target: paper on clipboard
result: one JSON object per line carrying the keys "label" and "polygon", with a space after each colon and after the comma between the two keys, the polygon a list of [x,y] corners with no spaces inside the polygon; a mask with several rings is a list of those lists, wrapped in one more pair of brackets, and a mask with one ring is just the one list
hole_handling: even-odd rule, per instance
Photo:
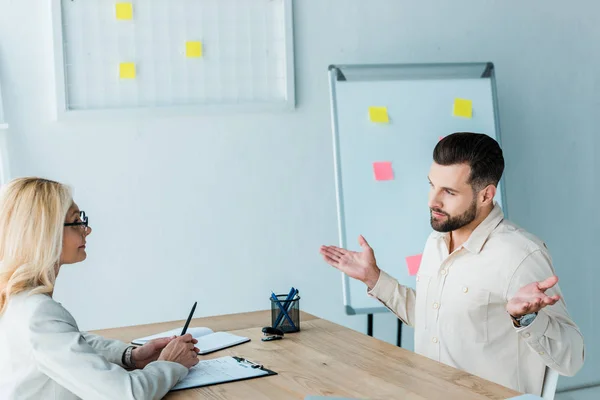
{"label": "paper on clipboard", "polygon": [[201,361],[196,365],[190,369],[189,374],[172,388],[172,391],[211,385],[248,379],[277,374],[274,372],[263,368],[244,359],[228,356],[213,359]]}

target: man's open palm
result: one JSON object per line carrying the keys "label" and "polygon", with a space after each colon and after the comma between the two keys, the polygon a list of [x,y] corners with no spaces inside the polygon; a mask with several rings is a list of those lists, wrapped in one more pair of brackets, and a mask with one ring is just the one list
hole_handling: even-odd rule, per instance
{"label": "man's open palm", "polygon": [[510,299],[506,307],[509,314],[515,317],[519,317],[531,313],[537,312],[543,308],[554,304],[561,299],[559,295],[550,296],[546,295],[545,291],[555,286],[558,281],[558,276],[552,276],[540,282],[534,282],[523,287],[516,293],[514,297]]}
{"label": "man's open palm", "polygon": [[363,236],[361,235],[358,240],[362,250],[361,252],[350,251],[345,249],[334,246],[321,246],[320,253],[326,262],[344,273],[350,277],[366,283],[371,289],[379,278],[379,268],[377,267],[373,249],[369,245]]}

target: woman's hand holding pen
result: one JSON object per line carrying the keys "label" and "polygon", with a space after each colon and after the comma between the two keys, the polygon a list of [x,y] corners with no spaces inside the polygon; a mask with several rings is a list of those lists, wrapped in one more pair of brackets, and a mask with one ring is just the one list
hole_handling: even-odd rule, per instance
{"label": "woman's hand holding pen", "polygon": [[200,350],[194,346],[198,341],[193,338],[191,334],[185,334],[185,335],[177,337],[171,340],[161,352],[158,358],[159,361],[169,361],[178,363],[188,368],[190,368],[199,362],[197,355]]}
{"label": "woman's hand holding pen", "polygon": [[145,366],[152,362],[156,361],[159,357],[162,351],[176,336],[171,337],[166,337],[152,340],[144,344],[143,346],[135,348],[132,352],[132,359],[134,362],[136,368],[141,369],[145,368]]}

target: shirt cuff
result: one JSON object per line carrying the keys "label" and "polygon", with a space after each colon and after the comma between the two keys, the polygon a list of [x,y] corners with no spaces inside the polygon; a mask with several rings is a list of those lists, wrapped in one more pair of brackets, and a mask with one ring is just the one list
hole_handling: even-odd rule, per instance
{"label": "shirt cuff", "polygon": [[549,324],[549,318],[547,314],[541,309],[531,324],[525,327],[515,327],[516,331],[520,334],[520,336],[528,342],[538,342],[540,338],[544,336]]}
{"label": "shirt cuff", "polygon": [[109,360],[109,361],[119,365],[124,368],[128,368],[123,362],[123,357],[125,352],[130,345],[129,345],[125,343],[115,343],[114,354],[114,362],[113,360]]}
{"label": "shirt cuff", "polygon": [[367,294],[372,297],[374,297],[384,302],[385,302],[392,298],[397,286],[397,280],[392,277],[382,270],[380,270],[380,275],[378,281],[372,289],[367,291]]}
{"label": "shirt cuff", "polygon": [[532,323],[526,327],[515,328],[516,331],[523,340],[547,362],[553,362],[550,356],[541,344],[541,339],[544,337],[549,325],[549,316],[541,309]]}

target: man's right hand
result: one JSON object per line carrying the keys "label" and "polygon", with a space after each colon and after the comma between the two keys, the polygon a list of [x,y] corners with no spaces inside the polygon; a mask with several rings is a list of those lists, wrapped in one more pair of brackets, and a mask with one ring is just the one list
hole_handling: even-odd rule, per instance
{"label": "man's right hand", "polygon": [[326,262],[344,273],[350,277],[361,281],[367,285],[369,289],[372,289],[378,281],[380,274],[380,270],[377,265],[373,250],[362,235],[358,237],[358,241],[363,250],[360,252],[349,251],[345,249],[334,246],[321,246],[320,252]]}

